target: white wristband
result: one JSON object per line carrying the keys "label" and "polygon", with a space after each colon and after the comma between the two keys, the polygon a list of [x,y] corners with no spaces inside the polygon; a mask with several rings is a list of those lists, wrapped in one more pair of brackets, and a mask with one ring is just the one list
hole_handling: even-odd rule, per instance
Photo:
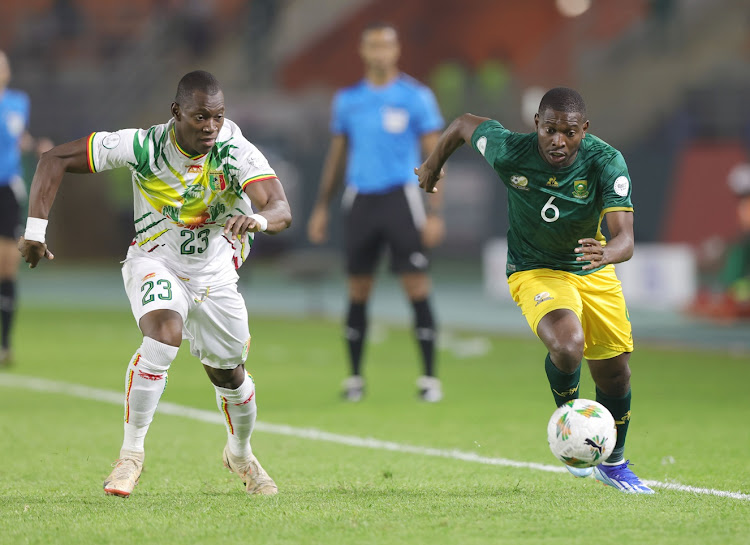
{"label": "white wristband", "polygon": [[48,224],[48,220],[34,217],[28,217],[24,238],[28,240],[44,243],[45,241],[46,228]]}
{"label": "white wristband", "polygon": [[268,226],[268,220],[263,216],[259,214],[253,214],[249,216],[247,216],[255,220],[260,226],[260,230],[261,232],[266,231],[266,230]]}

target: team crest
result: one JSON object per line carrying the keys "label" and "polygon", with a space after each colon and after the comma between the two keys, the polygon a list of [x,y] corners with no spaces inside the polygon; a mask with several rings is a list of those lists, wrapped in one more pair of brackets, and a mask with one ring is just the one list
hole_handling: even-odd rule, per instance
{"label": "team crest", "polygon": [[587,188],[587,180],[575,180],[574,183],[574,187],[573,196],[577,198],[584,199],[589,196],[589,192]]}
{"label": "team crest", "polygon": [[528,180],[525,176],[517,175],[512,175],[510,178],[510,182],[512,186],[518,189],[524,190],[528,190]]}
{"label": "team crest", "polygon": [[553,176],[549,178],[546,184],[548,187],[552,187],[555,188],[559,187],[559,183],[557,181],[555,176]]}
{"label": "team crest", "polygon": [[219,170],[220,171],[213,171],[209,172],[208,177],[209,186],[211,190],[215,193],[221,192],[226,189],[226,182],[225,177],[223,171]]}

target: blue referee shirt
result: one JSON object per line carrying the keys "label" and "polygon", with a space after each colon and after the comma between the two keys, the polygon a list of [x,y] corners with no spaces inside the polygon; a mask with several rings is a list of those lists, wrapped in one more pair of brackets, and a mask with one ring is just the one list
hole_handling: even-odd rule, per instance
{"label": "blue referee shirt", "polygon": [[21,159],[20,140],[26,129],[29,117],[29,100],[27,95],[22,91],[7,89],[0,96],[0,186],[7,186],[14,176],[21,176],[22,172],[21,165]]}
{"label": "blue referee shirt", "polygon": [[385,86],[375,86],[366,80],[339,91],[334,98],[332,109],[331,132],[336,135],[346,135],[348,142],[348,157],[346,175],[346,182],[360,193],[383,193],[408,183],[418,183],[413,169],[421,164],[420,139],[422,135],[442,129],[444,123],[434,95],[430,89],[405,74],[401,75]]}

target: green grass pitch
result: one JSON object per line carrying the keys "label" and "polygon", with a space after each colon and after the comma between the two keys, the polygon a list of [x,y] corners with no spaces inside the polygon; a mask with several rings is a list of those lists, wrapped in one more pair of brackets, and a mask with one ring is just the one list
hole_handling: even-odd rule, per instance
{"label": "green grass pitch", "polygon": [[[8,385],[13,376],[28,376],[100,388],[122,395],[125,367],[141,338],[129,312],[93,310],[59,311],[21,308],[16,326],[16,366],[0,374],[0,544],[204,543],[321,544],[534,544],[592,542],[600,544],[747,544],[750,527],[750,500],[659,487],[655,496],[629,496],[586,479],[524,467],[508,467],[374,448],[365,448],[257,430],[252,439],[255,452],[281,489],[278,497],[247,497],[239,480],[222,467],[220,459],[226,435],[222,425],[158,412],[146,442],[146,465],[139,484],[129,499],[105,496],[100,486],[119,450],[122,434],[122,408],[114,403]],[[446,397],[440,404],[423,404],[416,399],[417,351],[409,330],[385,326],[366,352],[367,397],[359,405],[344,404],[337,395],[346,368],[339,324],[325,320],[251,319],[253,339],[248,366],[258,385],[259,421],[397,443],[556,466],[546,443],[546,423],[554,408],[543,369],[544,349],[538,341],[489,336],[486,354],[459,358],[449,344],[440,351],[440,369]],[[707,352],[677,352],[638,346],[632,358],[633,416],[626,453],[643,479],[750,495],[749,357]],[[163,401],[217,413],[212,388],[201,367],[184,346],[172,367]],[[584,372],[581,397],[594,397],[592,379]],[[452,332],[453,343],[477,334]]]}

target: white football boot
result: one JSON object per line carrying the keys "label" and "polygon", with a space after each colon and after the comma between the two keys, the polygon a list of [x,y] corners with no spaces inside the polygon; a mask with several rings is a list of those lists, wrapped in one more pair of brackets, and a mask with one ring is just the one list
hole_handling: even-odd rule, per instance
{"label": "white football boot", "polygon": [[262,467],[256,457],[252,454],[245,458],[234,456],[227,445],[224,449],[223,454],[223,463],[226,468],[238,475],[246,486],[246,491],[248,494],[269,495],[274,495],[278,493],[278,488],[273,480]]}
{"label": "white football boot", "polygon": [[105,480],[103,486],[105,493],[109,495],[114,495],[122,497],[128,497],[131,493],[138,482],[142,470],[145,457],[145,452],[140,452],[124,450],[120,450],[120,457],[112,464],[114,468],[110,474]]}

